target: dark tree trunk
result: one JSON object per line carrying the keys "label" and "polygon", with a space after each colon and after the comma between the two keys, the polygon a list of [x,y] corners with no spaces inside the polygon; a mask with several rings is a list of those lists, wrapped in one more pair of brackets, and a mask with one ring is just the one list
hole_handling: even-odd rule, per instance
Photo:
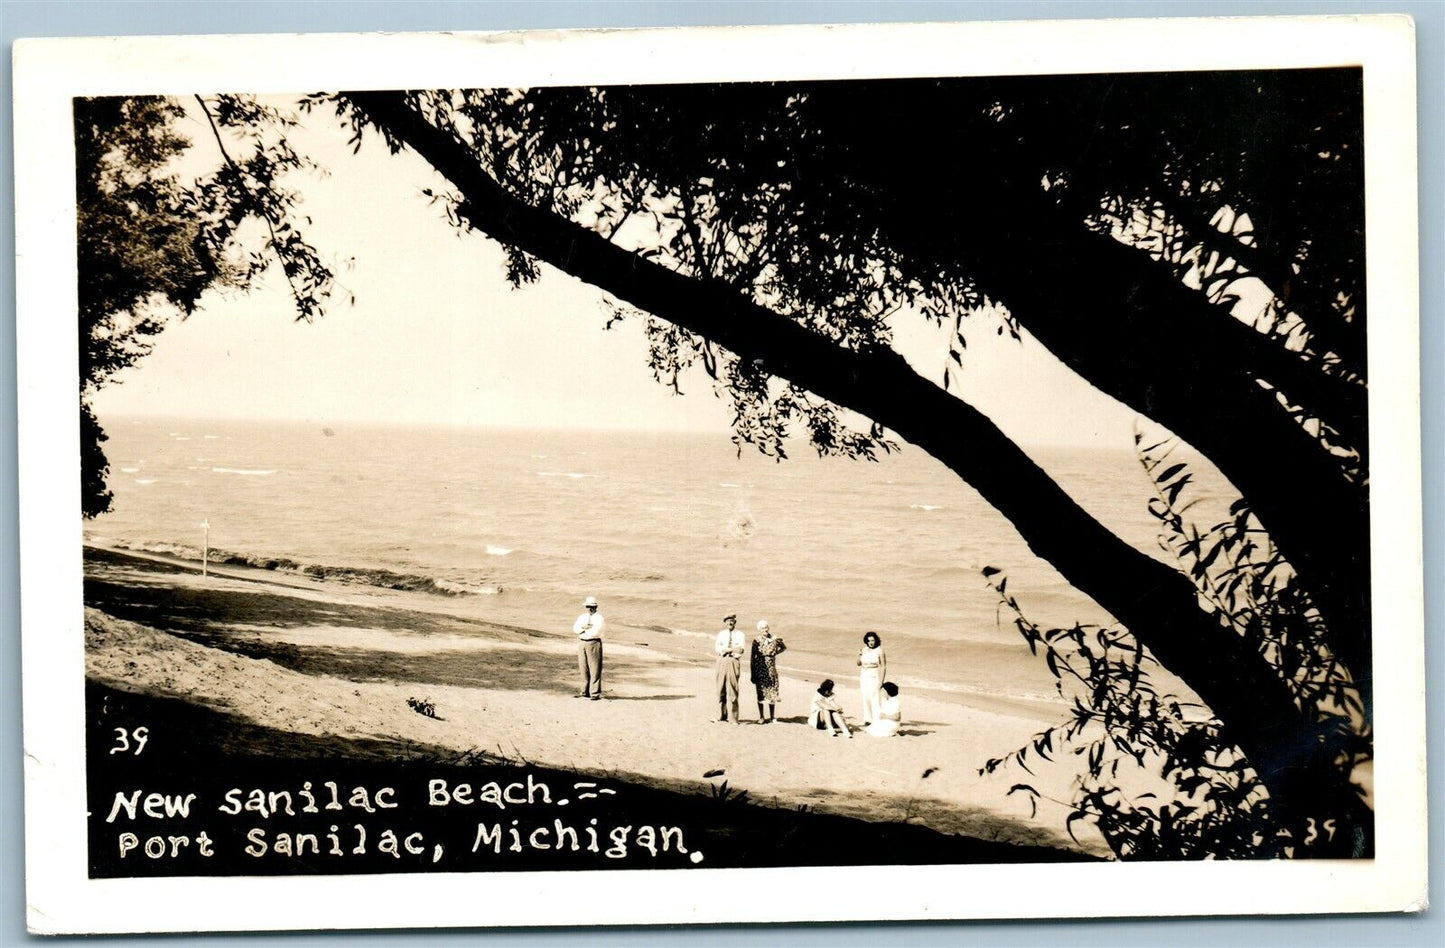
{"label": "dark tree trunk", "polygon": [[[1278,386],[1287,395],[1315,408],[1343,383],[1335,378],[1301,392],[1309,382],[1295,356],[1264,339],[1158,269],[1141,253],[1079,227],[1073,234],[1056,227],[1053,244],[1042,250],[1036,239],[1026,253],[1014,240],[997,240],[979,254],[986,285],[1045,346],[1096,387],[1165,426],[1210,458],[1243,494],[1307,588],[1330,629],[1332,647],[1368,698],[1372,670],[1369,599],[1369,528],[1367,487],[1347,481],[1337,461],[1291,417],[1259,380]],[[1088,285],[1087,296],[1069,290]]]}
{"label": "dark tree trunk", "polygon": [[[1347,479],[1341,462],[1305,430],[1260,382],[1266,382],[1303,411],[1337,427],[1362,453],[1368,436],[1366,386],[1337,374],[1245,325],[1139,249],[1088,229],[1083,218],[1098,211],[1099,177],[1123,157],[1093,147],[1096,123],[1078,119],[1109,108],[1113,98],[1138,96],[1107,77],[1082,81],[1077,102],[1053,101],[1002,81],[999,90],[930,83],[816,84],[809,87],[808,118],[831,145],[815,159],[821,167],[847,180],[859,217],[912,260],[971,275],[1050,351],[1097,388],[1165,426],[1208,456],[1243,494],[1305,585],[1330,630],[1336,657],[1349,669],[1369,708],[1372,671],[1370,626],[1368,488]],[[1019,139],[972,120],[994,96],[1022,101],[1033,123],[1021,120]],[[899,127],[921,130],[904,149],[855,118],[859,111],[887,116]],[[1070,180],[1063,197],[1044,190],[1039,181],[1065,168]],[[917,181],[927,200],[901,200],[899,183]],[[1282,161],[1299,157],[1276,141],[1270,153]],[[1130,107],[1123,104],[1110,120],[1124,124]],[[1268,275],[1278,280],[1287,267],[1275,260]],[[1308,177],[1309,169],[1299,166],[1287,179]],[[1333,326],[1328,308],[1315,322]],[[1348,353],[1363,365],[1363,349]]]}

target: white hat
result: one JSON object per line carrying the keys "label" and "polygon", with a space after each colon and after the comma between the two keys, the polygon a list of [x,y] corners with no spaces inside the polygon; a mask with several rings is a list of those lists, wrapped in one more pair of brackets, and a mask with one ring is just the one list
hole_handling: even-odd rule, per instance
{"label": "white hat", "polygon": [[595,596],[587,596],[583,603],[584,607],[598,607],[598,601]]}
{"label": "white hat", "polygon": [[769,629],[769,623],[765,620],[759,620],[757,623],[757,631],[765,631]]}

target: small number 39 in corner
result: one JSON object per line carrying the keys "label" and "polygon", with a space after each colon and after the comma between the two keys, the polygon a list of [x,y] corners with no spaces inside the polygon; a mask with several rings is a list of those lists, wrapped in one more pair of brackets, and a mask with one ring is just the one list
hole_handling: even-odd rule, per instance
{"label": "small number 39 in corner", "polygon": [[142,726],[131,730],[123,728],[115,728],[116,742],[109,752],[112,755],[119,753],[132,753],[137,756],[141,754],[147,742],[149,732],[147,727]]}

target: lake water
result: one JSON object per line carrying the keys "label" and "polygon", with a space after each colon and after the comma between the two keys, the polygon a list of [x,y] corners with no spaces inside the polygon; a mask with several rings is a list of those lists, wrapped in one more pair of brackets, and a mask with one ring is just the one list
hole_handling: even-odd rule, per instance
{"label": "lake water", "polygon": [[[204,519],[212,550],[327,568],[332,581],[405,582],[454,601],[479,617],[517,619],[558,632],[569,630],[583,595],[598,595],[609,623],[694,637],[702,655],[723,614],[736,611],[744,630],[766,617],[790,646],[791,671],[848,681],[863,632],[877,630],[889,656],[890,677],[909,687],[1049,701],[1053,680],[1020,640],[979,571],[986,565],[1005,570],[1012,591],[1035,621],[1063,624],[1107,622],[1108,616],[1030,552],[1013,528],[950,471],[911,446],[876,463],[818,458],[803,446],[785,463],[736,450],[724,434],[394,427],[290,423],[105,418],[115,510],[86,525],[87,539],[199,558]],[[1091,513],[1140,549],[1162,557],[1147,509],[1148,481],[1130,453],[1038,450],[1033,455]],[[1216,485],[1214,501],[1227,503],[1227,485]]]}

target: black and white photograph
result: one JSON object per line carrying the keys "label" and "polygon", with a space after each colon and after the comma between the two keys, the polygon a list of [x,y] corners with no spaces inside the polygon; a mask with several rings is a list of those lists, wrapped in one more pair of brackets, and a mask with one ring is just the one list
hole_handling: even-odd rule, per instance
{"label": "black and white photograph", "polygon": [[[1234,21],[1227,55],[1220,21],[595,33],[24,41],[16,49],[16,117],[22,564],[31,929],[45,932],[1371,911],[1424,907],[1423,707],[1412,42],[1407,19]],[[279,895],[276,912],[253,918],[238,893]]]}

